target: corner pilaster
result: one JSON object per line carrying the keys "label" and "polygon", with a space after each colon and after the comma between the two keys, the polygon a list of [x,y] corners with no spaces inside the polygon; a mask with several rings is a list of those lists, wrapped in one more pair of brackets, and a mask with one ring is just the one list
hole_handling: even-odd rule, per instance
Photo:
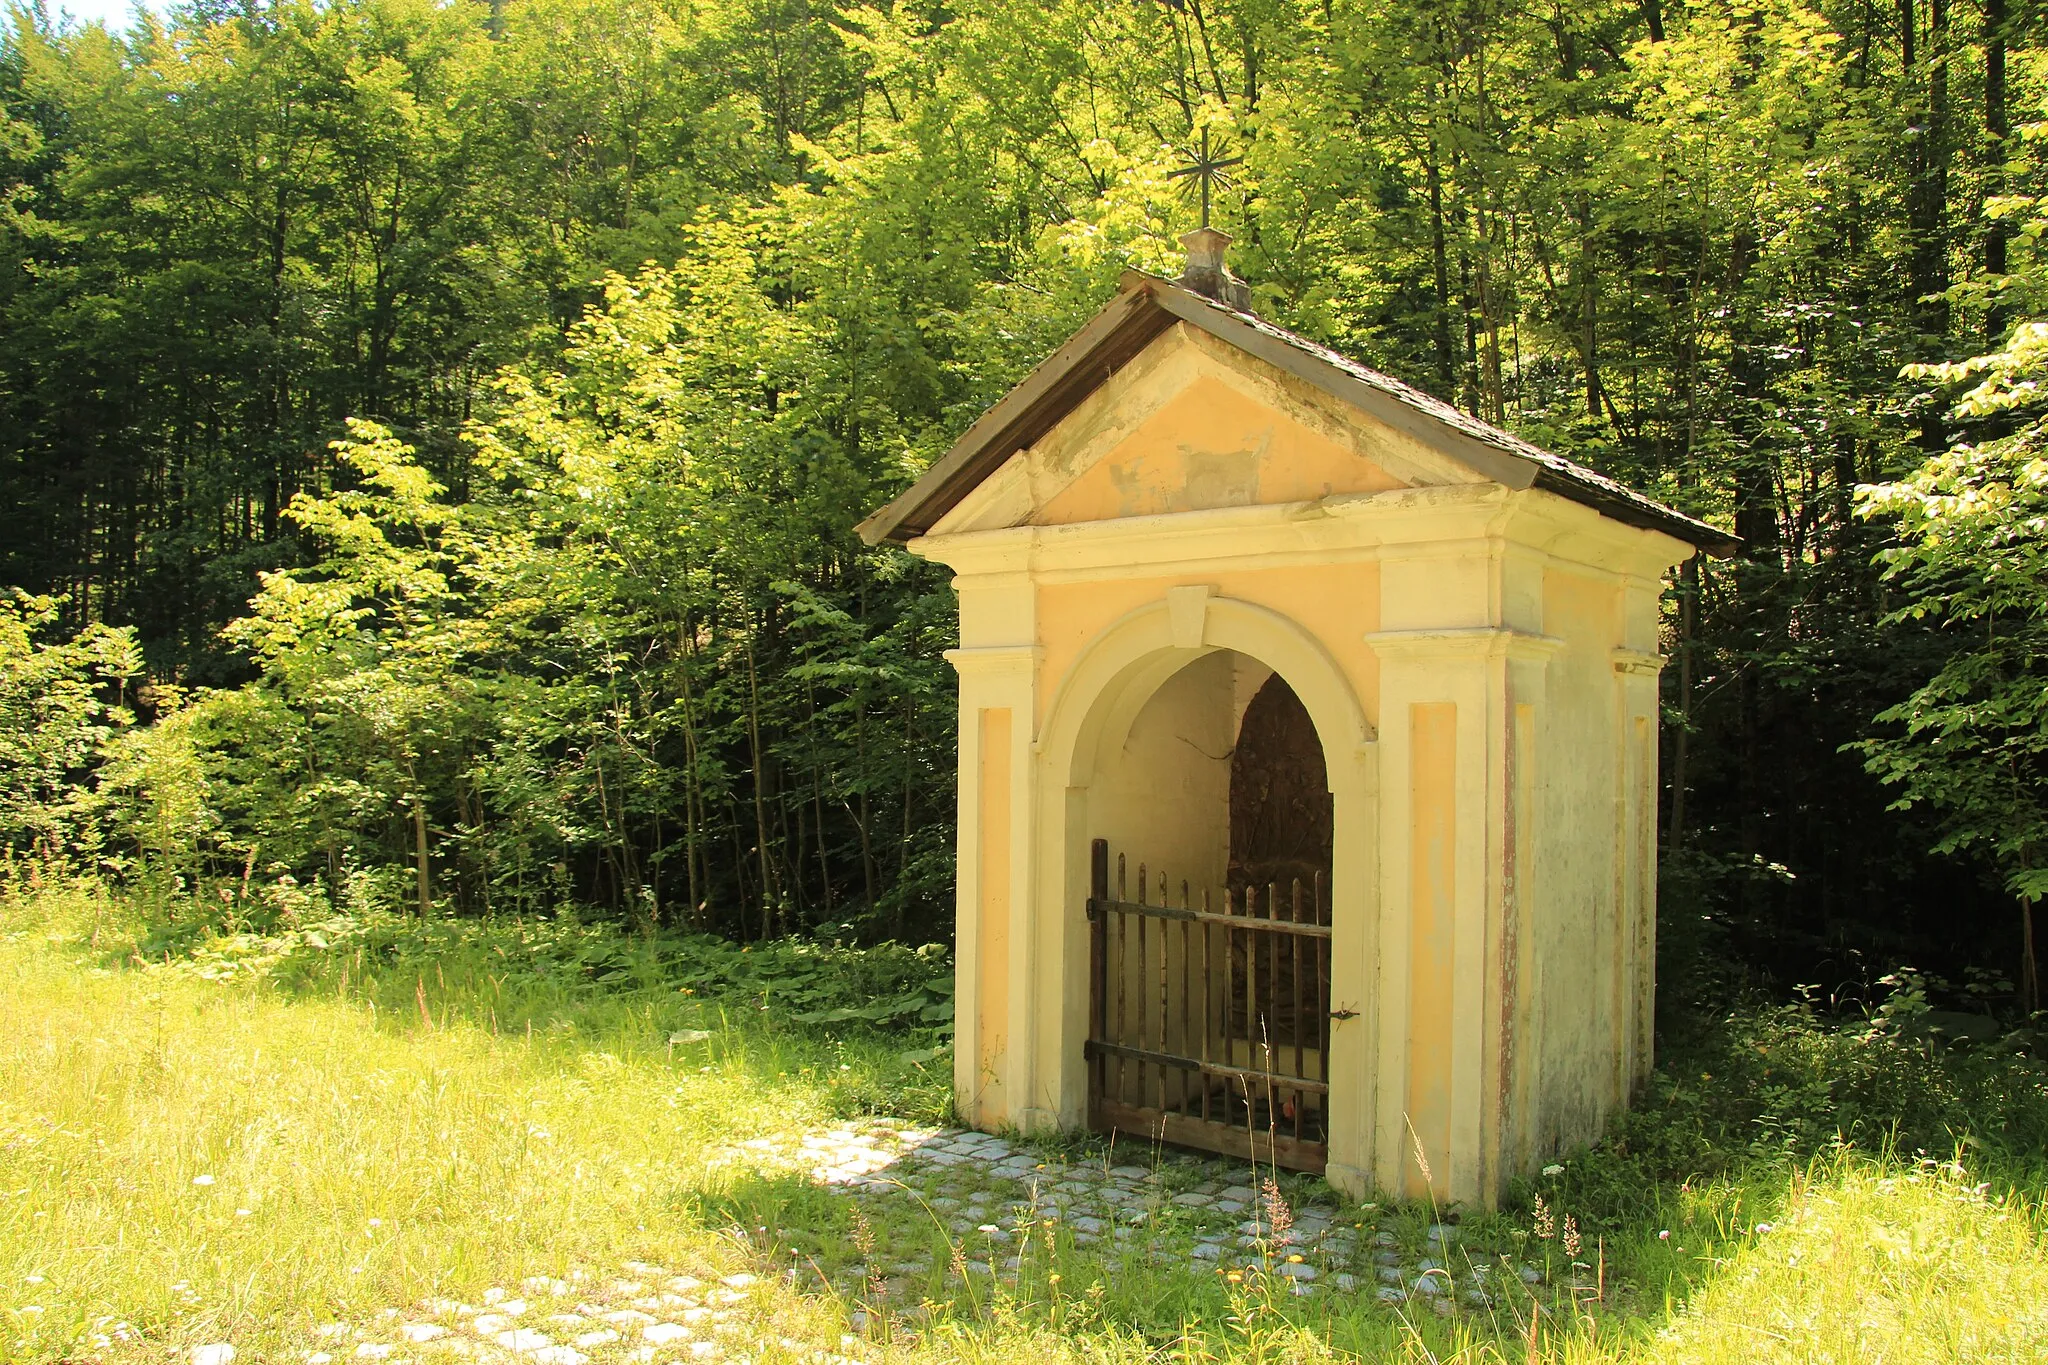
{"label": "corner pilaster", "polygon": [[1516,681],[1527,695],[1540,689],[1544,664],[1563,642],[1505,627],[1475,626],[1374,632],[1366,637],[1381,661],[1381,843],[1391,856],[1382,859],[1380,1115],[1376,1148],[1381,1179],[1405,1196],[1484,1203],[1493,1196],[1514,1073],[1511,1054],[1521,906],[1510,885],[1514,835],[1508,761]]}
{"label": "corner pilaster", "polygon": [[1654,1060],[1657,814],[1661,654],[1656,652],[1662,580],[1634,577],[1621,580],[1621,644],[1610,653],[1616,682],[1617,732],[1622,738],[1617,797],[1616,897],[1627,969],[1617,974],[1616,1029],[1616,1101],[1625,1106],[1648,1081]]}
{"label": "corner pilaster", "polygon": [[962,1118],[980,1127],[1025,1126],[1021,1106],[1032,1091],[1034,1012],[1031,990],[1035,946],[1030,920],[1034,804],[1032,747],[1038,650],[1036,645],[976,645],[947,652],[959,676],[958,823],[956,894],[956,980],[955,1105]]}

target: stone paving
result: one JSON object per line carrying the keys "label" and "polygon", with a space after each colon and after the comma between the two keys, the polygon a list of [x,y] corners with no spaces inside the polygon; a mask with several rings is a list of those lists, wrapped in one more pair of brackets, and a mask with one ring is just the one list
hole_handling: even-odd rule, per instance
{"label": "stone paving", "polygon": [[[304,1365],[406,1364],[449,1358],[516,1365],[659,1365],[667,1362],[788,1360],[813,1365],[845,1365],[871,1354],[871,1337],[909,1333],[985,1286],[1017,1286],[1064,1270],[1076,1282],[1141,1264],[1154,1273],[1172,1267],[1293,1298],[1372,1298],[1400,1312],[1426,1311],[1447,1317],[1555,1294],[1532,1265],[1469,1250],[1454,1225],[1383,1217],[1372,1204],[1340,1208],[1320,1183],[1294,1177],[1255,1183],[1247,1166],[1171,1153],[1081,1155],[986,1135],[875,1120],[805,1135],[749,1141],[715,1157],[711,1165],[762,1181],[793,1180],[850,1202],[852,1228],[735,1228],[762,1272],[702,1278],[635,1261],[610,1274],[536,1278],[483,1292],[478,1303],[431,1299],[410,1312],[389,1308],[369,1323],[328,1323]],[[785,1335],[771,1275],[804,1295],[827,1295],[845,1306],[852,1330],[830,1348]]]}
{"label": "stone paving", "polygon": [[[787,1359],[834,1365],[851,1357],[771,1333],[757,1298],[761,1280],[744,1272],[709,1281],[632,1261],[617,1276],[600,1279],[579,1271],[569,1279],[531,1276],[514,1289],[491,1288],[474,1304],[431,1298],[409,1313],[389,1308],[368,1324],[330,1323],[315,1331],[321,1345],[303,1357],[307,1365],[351,1365],[354,1361],[401,1365],[440,1358],[539,1365],[587,1365],[594,1360],[650,1364],[658,1361],[749,1360],[769,1349]],[[847,1336],[840,1350],[862,1351],[864,1343]]]}
{"label": "stone paving", "polygon": [[1546,1292],[1545,1278],[1533,1265],[1462,1248],[1456,1225],[1383,1226],[1376,1205],[1341,1208],[1320,1183],[1287,1176],[1271,1187],[1243,1164],[1173,1152],[1050,1156],[1004,1137],[877,1122],[782,1140],[761,1139],[744,1145],[734,1159],[761,1172],[795,1171],[899,1226],[943,1228],[936,1257],[875,1254],[833,1273],[800,1261],[787,1273],[800,1288],[833,1290],[850,1298],[877,1284],[895,1305],[943,1297],[971,1275],[1015,1280],[1034,1252],[1047,1260],[1072,1250],[1112,1274],[1134,1256],[1154,1265],[1178,1258],[1191,1274],[1243,1282],[1265,1276],[1294,1296],[1369,1294],[1380,1302],[1448,1316]]}

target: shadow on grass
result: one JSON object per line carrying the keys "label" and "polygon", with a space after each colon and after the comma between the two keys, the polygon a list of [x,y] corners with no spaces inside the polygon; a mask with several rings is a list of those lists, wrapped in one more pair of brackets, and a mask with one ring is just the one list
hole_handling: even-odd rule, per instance
{"label": "shadow on grass", "polygon": [[[850,1328],[877,1342],[952,1352],[1005,1354],[1003,1344],[1041,1333],[1080,1342],[1108,1359],[1169,1357],[1186,1362],[1325,1359],[1526,1359],[1531,1320],[1540,1313],[1539,1350],[1600,1337],[1613,1344],[1647,1337],[1666,1318],[1664,1298],[1597,1284],[1522,1286],[1490,1245],[1458,1246],[1441,1258],[1468,1284],[1473,1266],[1490,1267],[1498,1290],[1487,1307],[1463,1305],[1440,1317],[1438,1297],[1417,1292],[1391,1304],[1378,1299],[1371,1230],[1348,1271],[1358,1283],[1336,1290],[1333,1266],[1307,1295],[1282,1274],[1245,1272],[1243,1255],[1232,1265],[1190,1265],[1198,1228],[1175,1218],[1168,1184],[1149,1219],[1124,1242],[1083,1246],[1075,1219],[1052,1216],[1021,1189],[990,1188],[998,1206],[980,1227],[960,1232],[956,1208],[913,1168],[884,1176],[887,1187],[852,1190],[825,1186],[801,1173],[733,1170],[707,1190],[692,1215],[745,1247],[759,1273],[776,1276],[796,1291],[835,1302]],[[1418,1253],[1434,1249],[1426,1234],[1438,1215],[1426,1207],[1351,1206],[1339,1213],[1395,1239],[1412,1269]],[[1099,1143],[1049,1143],[1041,1153],[1110,1160]],[[1175,1169],[1187,1184],[1225,1168],[1220,1162]],[[1319,1182],[1295,1181],[1292,1198],[1329,1199]],[[1286,1247],[1261,1245],[1252,1258],[1280,1264]]]}

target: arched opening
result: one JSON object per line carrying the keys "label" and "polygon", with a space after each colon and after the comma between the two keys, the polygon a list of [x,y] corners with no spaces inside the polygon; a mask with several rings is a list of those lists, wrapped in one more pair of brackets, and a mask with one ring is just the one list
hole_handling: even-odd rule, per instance
{"label": "arched opening", "polygon": [[1322,743],[1304,704],[1282,676],[1273,673],[1253,696],[1239,723],[1232,754],[1230,780],[1230,882],[1233,887],[1301,882],[1328,885],[1333,857],[1333,807]]}
{"label": "arched opening", "polygon": [[1245,653],[1215,648],[1169,674],[1129,714],[1128,724],[1104,727],[1087,794],[1090,876],[1089,1116],[1095,1127],[1318,1171],[1328,1162],[1333,806],[1322,740],[1300,696],[1274,669]]}

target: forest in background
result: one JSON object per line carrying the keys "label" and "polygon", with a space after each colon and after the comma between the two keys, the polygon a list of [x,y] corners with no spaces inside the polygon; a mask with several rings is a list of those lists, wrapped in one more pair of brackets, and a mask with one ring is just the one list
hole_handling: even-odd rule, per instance
{"label": "forest in background", "polygon": [[206,0],[116,34],[13,8],[0,63],[0,582],[23,590],[0,614],[10,847],[220,887],[233,903],[291,916],[312,899],[461,911],[590,910],[742,936],[944,937],[951,923],[952,602],[943,574],[850,532],[1139,267],[1171,275],[1198,211],[1172,174],[1204,137],[1241,159],[1214,204],[1259,312],[1742,536],[1740,556],[1688,564],[1669,598],[1662,806],[1666,980],[1680,997],[1739,979],[1855,996],[1906,964],[2033,1006],[2028,905],[2043,890],[2048,492],[2033,390],[2044,369],[2039,133],[2048,74],[2027,0],[1506,4],[1488,0],[1024,0],[870,7],[816,0],[288,0],[239,8]]}

